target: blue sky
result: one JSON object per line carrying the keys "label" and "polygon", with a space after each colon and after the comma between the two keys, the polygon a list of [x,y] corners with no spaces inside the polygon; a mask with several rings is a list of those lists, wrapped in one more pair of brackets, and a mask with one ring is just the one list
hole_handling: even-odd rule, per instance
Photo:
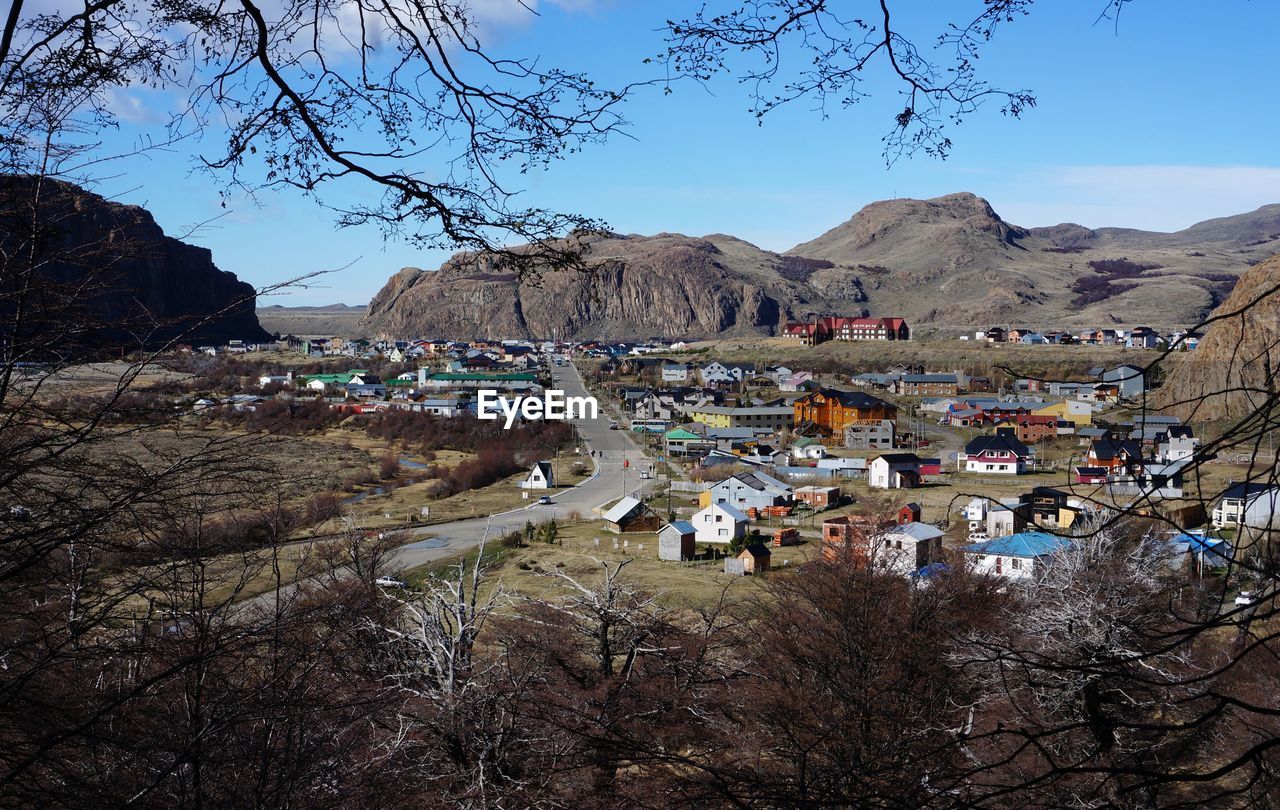
{"label": "blue sky", "polygon": [[[706,88],[684,83],[667,96],[656,90],[638,94],[625,108],[628,133],[521,180],[523,203],[600,216],[621,233],[730,233],[772,250],[784,250],[841,223],[868,202],[891,197],[930,197],[966,189],[982,196],[1007,220],[1027,227],[1062,222],[1168,230],[1280,201],[1280,161],[1275,148],[1280,112],[1271,101],[1280,3],[1222,0],[1208,13],[1202,0],[1138,0],[1127,6],[1117,31],[1109,22],[1094,23],[1103,0],[1042,0],[1030,15],[1002,29],[985,53],[980,70],[997,86],[1031,88],[1040,102],[1019,121],[1002,117],[994,106],[980,111],[952,132],[955,148],[945,163],[920,155],[886,167],[880,147],[892,111],[902,106],[894,87],[874,77],[867,86],[876,97],[850,109],[830,109],[825,120],[804,100],[773,114],[757,127],[744,89],[727,78]],[[448,254],[385,241],[376,227],[338,230],[329,215],[298,195],[266,192],[255,204],[235,196],[225,214],[187,238],[212,250],[217,265],[260,287],[317,270],[338,270],[309,287],[259,301],[289,305],[367,302],[393,272],[404,266],[435,268]],[[487,39],[511,54],[538,54],[545,63],[588,72],[607,85],[652,76],[642,59],[661,51],[661,21],[687,12],[694,4],[619,0],[542,0],[535,15],[506,0],[477,0],[485,12]],[[216,180],[191,170],[189,154],[159,154],[115,166],[96,189],[123,202],[147,205],[167,232],[180,235],[222,212]],[[921,16],[902,23],[927,38],[941,29],[936,8],[954,8],[958,18],[981,4],[900,3]],[[119,104],[146,119],[147,98],[125,94]]]}

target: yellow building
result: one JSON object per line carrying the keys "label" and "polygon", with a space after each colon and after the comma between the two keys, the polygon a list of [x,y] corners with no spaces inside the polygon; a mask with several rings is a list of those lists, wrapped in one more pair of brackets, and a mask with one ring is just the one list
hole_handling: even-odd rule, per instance
{"label": "yellow building", "polygon": [[789,406],[745,407],[703,406],[688,411],[688,418],[692,421],[699,422],[713,428],[758,428],[775,432],[792,426],[793,409]]}
{"label": "yellow building", "polygon": [[1046,415],[1055,417],[1056,419],[1073,422],[1077,427],[1086,427],[1092,424],[1093,409],[1090,403],[1071,400],[1067,400],[1042,407],[1032,412],[1036,415]]}

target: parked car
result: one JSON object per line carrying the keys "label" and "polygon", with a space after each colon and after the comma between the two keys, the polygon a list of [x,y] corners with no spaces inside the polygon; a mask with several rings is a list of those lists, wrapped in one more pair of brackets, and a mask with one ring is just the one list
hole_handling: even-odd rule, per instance
{"label": "parked car", "polygon": [[648,471],[642,471],[639,477],[642,479],[652,479],[653,477],[652,473]]}
{"label": "parked car", "polygon": [[538,504],[545,505],[549,505],[553,503],[552,498],[546,495],[544,495],[538,498]]}
{"label": "parked car", "polygon": [[1239,607],[1247,606],[1255,604],[1256,598],[1251,591],[1241,591],[1235,599],[1234,604]]}
{"label": "parked car", "polygon": [[397,578],[390,576],[381,576],[375,579],[375,585],[386,588],[392,588],[403,589],[408,587],[407,583]]}

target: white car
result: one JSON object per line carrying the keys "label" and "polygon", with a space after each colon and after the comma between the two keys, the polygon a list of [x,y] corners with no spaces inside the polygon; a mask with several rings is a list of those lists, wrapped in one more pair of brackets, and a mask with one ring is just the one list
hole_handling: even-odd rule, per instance
{"label": "white car", "polygon": [[549,496],[543,495],[538,500],[538,504],[543,505],[549,505],[553,503],[552,498]]}
{"label": "white car", "polygon": [[394,577],[388,576],[381,576],[375,579],[375,585],[386,588],[392,588],[403,589],[408,587],[407,583]]}
{"label": "white car", "polygon": [[1248,606],[1255,604],[1256,598],[1251,591],[1241,591],[1235,599],[1234,604],[1238,607]]}
{"label": "white car", "polygon": [[652,473],[648,471],[642,471],[640,474],[640,479],[652,479],[653,477]]}

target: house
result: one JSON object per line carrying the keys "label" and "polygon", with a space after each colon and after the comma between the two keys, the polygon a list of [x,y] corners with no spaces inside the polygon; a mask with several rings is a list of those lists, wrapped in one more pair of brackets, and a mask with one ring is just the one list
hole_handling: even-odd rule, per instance
{"label": "house", "polygon": [[1019,506],[1024,516],[1037,526],[1054,529],[1065,529],[1073,525],[1083,512],[1082,502],[1064,491],[1044,486],[1038,486],[1019,497]]}
{"label": "house", "polygon": [[1055,555],[1071,547],[1071,540],[1040,531],[1024,531],[967,546],[962,550],[974,572],[1023,581],[1034,579],[1050,564]]}
{"label": "house", "polygon": [[1157,439],[1155,456],[1158,461],[1171,462],[1185,460],[1193,458],[1200,441],[1194,436],[1189,426],[1180,426],[1179,428],[1168,430],[1162,437]]}
{"label": "house", "polygon": [[771,506],[786,504],[792,502],[792,491],[790,486],[769,476],[762,472],[750,472],[732,476],[715,484],[700,494],[700,507],[715,503],[725,503],[730,504],[742,510],[753,508],[760,509]]}
{"label": "house", "polygon": [[[824,435],[844,437],[846,428],[856,426],[875,428],[878,446],[892,447],[892,422],[897,416],[897,407],[878,398],[862,392],[848,392],[825,388],[798,398],[792,403],[794,424],[798,426],[809,424],[817,426]],[[890,422],[889,428],[889,444],[882,444],[885,420]]]}
{"label": "house", "polygon": [[793,412],[790,406],[732,407],[709,405],[700,405],[689,408],[686,413],[688,419],[713,427],[738,427],[759,428],[771,432],[775,432],[791,427]]}
{"label": "house", "polygon": [[1269,526],[1270,513],[1274,513],[1275,502],[1280,495],[1280,487],[1275,484],[1263,482],[1241,482],[1234,483],[1224,490],[1212,512],[1211,523],[1216,528],[1233,527],[1245,524],[1248,517],[1252,525]]}
{"label": "house", "polygon": [[[1073,422],[1078,428],[1088,426],[1092,424],[1093,409],[1091,404],[1086,402],[1068,399],[1063,401],[1043,406],[1032,412],[1036,415],[1053,417],[1057,419]],[[1062,395],[1050,390],[1055,395]]]}
{"label": "house", "polygon": [[695,538],[697,543],[712,544],[729,544],[733,539],[747,536],[748,518],[742,511],[727,503],[712,503],[693,515],[691,522],[695,529]]}
{"label": "house", "polygon": [[814,510],[826,509],[839,503],[841,496],[841,488],[834,486],[825,486],[811,485],[797,488],[794,492],[795,500],[809,505]]}
{"label": "house", "polygon": [[661,380],[665,383],[683,383],[688,381],[690,377],[690,370],[687,364],[669,364],[661,366]]}
{"label": "house", "polygon": [[847,561],[865,565],[867,558],[867,538],[872,528],[865,518],[852,515],[842,515],[825,519],[822,525],[823,557],[827,562]]}
{"label": "house", "polygon": [[1230,564],[1233,554],[1232,548],[1226,540],[1209,536],[1202,530],[1191,530],[1172,534],[1168,539],[1170,553],[1200,573],[1206,568],[1224,568]]}
{"label": "house", "polygon": [[700,375],[703,385],[734,385],[743,381],[755,371],[755,364],[726,364],[718,361],[714,361],[700,369]]}
{"label": "house", "polygon": [[892,449],[896,442],[896,432],[895,423],[889,419],[869,420],[847,425],[844,429],[844,447],[850,449]]}
{"label": "house", "polygon": [[1084,466],[1076,466],[1073,469],[1075,483],[1091,485],[1104,484],[1108,481],[1109,471],[1106,467]]}
{"label": "house", "polygon": [[986,519],[986,537],[991,538],[1006,536],[1023,531],[1030,522],[1027,507],[1015,498],[1002,498],[988,504]]}
{"label": "house", "polygon": [[284,375],[264,375],[259,378],[259,387],[265,387],[270,384],[291,385],[293,381],[293,372],[289,371]]}
{"label": "house", "polygon": [[959,392],[959,382],[956,374],[902,374],[894,386],[895,393],[904,396],[956,396]]}
{"label": "house", "polygon": [[1091,468],[1102,468],[1107,470],[1108,475],[1135,475],[1141,472],[1143,461],[1141,443],[1132,439],[1119,439],[1103,438],[1093,441],[1086,455],[1083,466]]}
{"label": "house", "polygon": [[752,543],[742,550],[736,557],[736,565],[729,565],[730,560],[726,560],[725,573],[732,573],[744,575],[750,575],[769,571],[771,566],[771,552],[767,546],[761,543]]}
{"label": "house", "polygon": [[798,371],[780,379],[778,383],[780,392],[797,392],[805,390],[807,385],[812,385],[813,373],[806,371]]}
{"label": "house", "polygon": [[817,460],[826,457],[826,447],[817,439],[810,437],[802,437],[794,441],[790,449],[792,457],[798,460]]}
{"label": "house", "polygon": [[901,488],[912,488],[920,485],[921,478],[919,457],[913,453],[892,453],[879,455],[868,463],[868,487],[890,489]]}
{"label": "house", "polygon": [[1136,399],[1142,397],[1146,390],[1145,371],[1141,368],[1126,364],[1122,364],[1101,372],[1099,376],[1100,382],[1114,384],[1118,389],[1120,397],[1126,399]]}
{"label": "house", "polygon": [[871,318],[867,317],[819,316],[808,322],[793,322],[785,324],[783,331],[784,336],[800,340],[805,345],[812,346],[831,340],[859,341],[864,340],[910,340],[910,329],[905,320],[897,317]]}
{"label": "house", "polygon": [[549,489],[555,487],[552,465],[550,461],[537,461],[533,466],[527,478],[519,483],[519,487],[526,489]]}
{"label": "house", "polygon": [[658,531],[660,524],[660,519],[652,509],[635,497],[627,496],[620,500],[603,515],[604,527],[607,531],[615,533],[650,532]]}
{"label": "house", "polygon": [[897,525],[902,525],[913,522],[920,522],[922,515],[922,508],[920,504],[915,502],[910,502],[899,509],[896,519]]}
{"label": "house", "polygon": [[964,454],[965,468],[967,472],[1014,475],[1021,474],[1029,468],[1033,454],[1029,447],[1008,431],[999,431],[994,435],[978,436],[966,444]]}
{"label": "house", "polygon": [[1007,423],[1014,431],[1014,435],[1022,442],[1026,444],[1033,444],[1040,441],[1057,437],[1058,431],[1058,420],[1055,416],[1031,414],[1019,414]]}
{"label": "house", "polygon": [[694,559],[695,554],[696,530],[692,523],[685,521],[675,521],[662,527],[658,533],[659,560],[674,561],[682,561]]}
{"label": "house", "polygon": [[702,436],[682,428],[674,428],[663,435],[663,439],[667,456],[684,456],[705,451],[715,447],[715,441],[709,441]]}
{"label": "house", "polygon": [[873,553],[876,561],[888,571],[906,576],[913,573],[930,564],[943,561],[942,530],[932,525],[919,522],[909,522],[896,526],[872,539],[877,546]]}

